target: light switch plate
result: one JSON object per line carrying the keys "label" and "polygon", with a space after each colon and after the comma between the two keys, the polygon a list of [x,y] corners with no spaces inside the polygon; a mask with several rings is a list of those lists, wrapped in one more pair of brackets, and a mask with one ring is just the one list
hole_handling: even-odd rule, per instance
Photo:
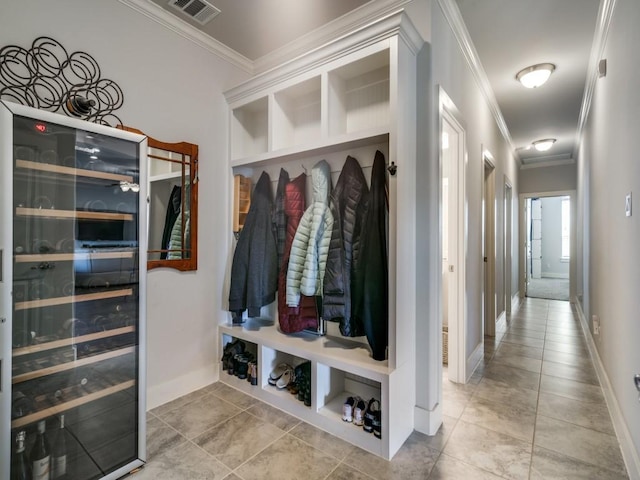
{"label": "light switch plate", "polygon": [[626,196],[625,203],[625,215],[629,218],[632,214],[632,194],[631,192]]}

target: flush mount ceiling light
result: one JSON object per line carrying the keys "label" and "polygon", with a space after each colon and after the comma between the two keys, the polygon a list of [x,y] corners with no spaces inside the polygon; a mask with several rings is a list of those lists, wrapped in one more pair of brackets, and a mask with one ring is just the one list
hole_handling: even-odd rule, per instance
{"label": "flush mount ceiling light", "polygon": [[554,138],[549,138],[547,139],[543,139],[532,142],[533,147],[538,151],[543,152],[549,150],[553,145],[556,141],[556,139]]}
{"label": "flush mount ceiling light", "polygon": [[516,74],[516,79],[522,83],[526,88],[536,88],[544,84],[549,78],[551,74],[555,69],[555,65],[548,63],[543,63],[527,67]]}

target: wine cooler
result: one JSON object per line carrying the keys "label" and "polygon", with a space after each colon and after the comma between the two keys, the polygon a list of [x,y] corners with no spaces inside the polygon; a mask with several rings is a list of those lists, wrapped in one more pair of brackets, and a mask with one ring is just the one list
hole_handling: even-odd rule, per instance
{"label": "wine cooler", "polygon": [[118,479],[145,463],[145,305],[147,180],[146,137],[121,130],[7,102],[0,103],[0,479],[67,480]]}

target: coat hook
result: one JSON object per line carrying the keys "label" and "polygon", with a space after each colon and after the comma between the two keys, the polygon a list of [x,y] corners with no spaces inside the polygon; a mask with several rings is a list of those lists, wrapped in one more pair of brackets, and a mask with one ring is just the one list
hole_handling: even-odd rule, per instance
{"label": "coat hook", "polygon": [[304,173],[308,175],[308,173],[307,168],[303,165],[301,163],[301,168],[303,169]]}
{"label": "coat hook", "polygon": [[387,168],[391,176],[395,176],[395,175],[397,171],[397,165],[392,161],[390,165],[387,166]]}

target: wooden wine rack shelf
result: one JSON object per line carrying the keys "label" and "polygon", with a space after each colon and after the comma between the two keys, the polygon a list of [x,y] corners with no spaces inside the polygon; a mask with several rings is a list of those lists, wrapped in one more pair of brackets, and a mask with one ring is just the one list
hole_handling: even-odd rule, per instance
{"label": "wooden wine rack shelf", "polygon": [[30,354],[44,352],[49,350],[86,342],[108,338],[134,332],[136,328],[133,326],[128,326],[80,336],[63,339],[31,346],[14,349],[12,353],[12,357],[17,357]]}
{"label": "wooden wine rack shelf", "polygon": [[40,209],[24,207],[18,207],[16,210],[16,216],[43,217],[57,219],[77,219],[100,220],[116,220],[133,221],[133,214],[100,212],[77,210]]}
{"label": "wooden wine rack shelf", "polygon": [[17,419],[11,422],[11,428],[14,429],[22,427],[46,418],[53,415],[58,415],[66,411],[97,400],[116,393],[136,386],[136,380],[129,380],[95,392],[87,394],[69,401],[63,402],[59,404]]}
{"label": "wooden wine rack shelf", "polygon": [[16,162],[16,167],[26,169],[72,176],[76,176],[99,179],[118,181],[133,182],[133,178],[132,176],[103,172],[49,164],[17,159]]}
{"label": "wooden wine rack shelf", "polygon": [[126,354],[135,352],[136,347],[132,346],[108,352],[83,358],[78,360],[63,363],[50,367],[41,369],[15,376],[12,379],[12,384],[16,384],[42,377],[61,372],[70,370],[75,368],[92,364],[105,360],[118,357]]}
{"label": "wooden wine rack shelf", "polygon": [[15,307],[16,311],[24,310],[34,308],[38,308],[54,306],[91,301],[133,295],[133,289],[129,288],[127,289],[114,290],[71,296],[59,297],[21,302],[16,302]]}
{"label": "wooden wine rack shelf", "polygon": [[14,257],[16,263],[45,262],[64,261],[87,260],[100,260],[124,258],[133,258],[136,252],[130,250],[128,251],[89,252],[77,253],[65,253],[43,254],[31,254],[17,255]]}

